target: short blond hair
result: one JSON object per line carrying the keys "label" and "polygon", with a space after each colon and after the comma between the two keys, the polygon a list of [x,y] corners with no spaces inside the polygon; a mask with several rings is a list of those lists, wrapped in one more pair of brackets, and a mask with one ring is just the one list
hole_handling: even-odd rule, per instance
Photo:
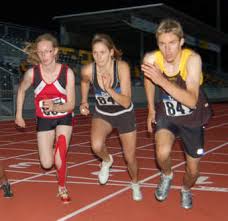
{"label": "short blond hair", "polygon": [[158,41],[158,38],[161,34],[166,33],[170,33],[170,32],[174,34],[180,39],[184,37],[184,34],[183,29],[181,25],[177,20],[168,18],[169,19],[165,19],[161,21],[157,28],[156,33],[156,38]]}

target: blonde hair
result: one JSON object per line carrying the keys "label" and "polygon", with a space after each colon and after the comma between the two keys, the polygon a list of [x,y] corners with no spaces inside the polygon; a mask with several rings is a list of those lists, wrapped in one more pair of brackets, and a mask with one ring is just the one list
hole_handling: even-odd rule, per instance
{"label": "blonde hair", "polygon": [[183,29],[181,25],[177,20],[168,18],[169,19],[165,19],[161,21],[157,28],[156,33],[156,38],[158,41],[158,38],[161,34],[166,33],[170,33],[170,32],[174,34],[180,39],[184,37],[184,34]]}
{"label": "blonde hair", "polygon": [[123,54],[121,50],[117,49],[113,41],[109,35],[101,33],[97,34],[93,37],[91,45],[92,45],[92,49],[93,47],[97,42],[101,42],[105,45],[106,45],[109,50],[113,49],[114,50],[114,54],[113,57],[118,60],[120,60],[122,56],[122,54]]}
{"label": "blonde hair", "polygon": [[36,38],[35,42],[29,43],[27,43],[25,48],[24,49],[25,53],[27,53],[27,62],[31,64],[35,65],[40,63],[40,61],[39,57],[37,53],[37,44],[42,41],[44,40],[52,42],[52,44],[54,48],[58,47],[58,42],[56,38],[51,34],[50,33],[46,33],[41,35]]}

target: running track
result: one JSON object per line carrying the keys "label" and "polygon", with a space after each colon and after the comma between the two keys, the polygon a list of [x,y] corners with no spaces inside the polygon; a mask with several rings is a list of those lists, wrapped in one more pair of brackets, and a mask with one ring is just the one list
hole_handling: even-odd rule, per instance
{"label": "running track", "polygon": [[142,184],[142,190],[144,197],[142,201],[136,202],[131,199],[131,191],[129,187],[129,178],[123,158],[121,146],[115,130],[107,140],[108,150],[114,155],[114,163],[108,184],[103,186],[98,184],[97,177],[100,161],[91,153],[90,140],[90,117],[85,117],[78,115],[74,129],[72,140],[68,155],[68,188],[73,201],[66,206],[56,197],[57,185],[54,169],[45,172],[40,166],[37,149],[35,126],[35,120],[28,120],[26,129],[20,131],[16,129],[13,121],[0,121],[0,161],[5,167],[15,195],[11,200],[0,196],[0,220],[9,221],[62,221],[66,220],[85,221],[123,221],[127,220],[160,221],[193,221],[228,221],[227,213],[228,183],[228,104],[213,104],[214,115],[205,129],[205,148],[206,154],[201,161],[201,171],[199,179],[193,189],[194,209],[186,210],[180,208],[180,192],[185,163],[180,143],[176,141],[172,154],[172,162],[174,170],[174,178],[168,199],[162,203],[157,202],[154,197],[154,190],[159,178],[159,172],[156,167],[154,151],[154,137],[149,137],[146,131],[146,109],[136,109],[137,129],[137,157],[140,169],[140,180]]}

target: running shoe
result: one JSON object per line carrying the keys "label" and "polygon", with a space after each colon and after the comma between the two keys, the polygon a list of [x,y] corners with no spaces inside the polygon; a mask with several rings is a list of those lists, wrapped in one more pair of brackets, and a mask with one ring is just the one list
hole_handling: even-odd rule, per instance
{"label": "running shoe", "polygon": [[131,183],[132,195],[133,200],[138,201],[142,200],[143,196],[142,198],[142,193],[141,192],[139,183]]}
{"label": "running shoe", "polygon": [[69,196],[69,195],[68,191],[66,187],[60,187],[59,185],[58,192],[57,196],[59,196],[61,200],[64,204],[70,203],[71,199]]}
{"label": "running shoe", "polygon": [[5,183],[1,185],[1,189],[2,189],[4,193],[4,197],[9,198],[13,197],[13,193],[11,189],[10,183],[6,182],[8,183]]}
{"label": "running shoe", "polygon": [[167,198],[168,194],[169,191],[171,186],[171,182],[173,178],[173,174],[167,176],[163,174],[161,174],[160,182],[156,189],[155,194],[155,198],[159,201],[163,201]]}
{"label": "running shoe", "polygon": [[110,159],[110,161],[106,162],[107,161],[102,161],[101,166],[101,168],[98,175],[98,179],[100,183],[100,184],[104,184],[108,181],[109,175],[109,171],[113,163],[113,160],[112,155],[109,155]]}
{"label": "running shoe", "polygon": [[192,207],[192,194],[190,190],[183,190],[182,188],[181,193],[181,207],[187,209],[191,209]]}

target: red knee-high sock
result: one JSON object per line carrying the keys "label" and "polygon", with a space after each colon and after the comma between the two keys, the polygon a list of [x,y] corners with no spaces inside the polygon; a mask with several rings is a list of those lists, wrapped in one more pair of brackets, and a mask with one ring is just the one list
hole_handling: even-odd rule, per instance
{"label": "red knee-high sock", "polygon": [[65,186],[66,176],[66,160],[67,150],[66,143],[66,139],[64,135],[60,135],[57,140],[56,143],[54,158],[56,161],[56,155],[59,150],[60,160],[61,158],[61,164],[60,168],[56,168],[58,176],[58,182],[60,186]]}

